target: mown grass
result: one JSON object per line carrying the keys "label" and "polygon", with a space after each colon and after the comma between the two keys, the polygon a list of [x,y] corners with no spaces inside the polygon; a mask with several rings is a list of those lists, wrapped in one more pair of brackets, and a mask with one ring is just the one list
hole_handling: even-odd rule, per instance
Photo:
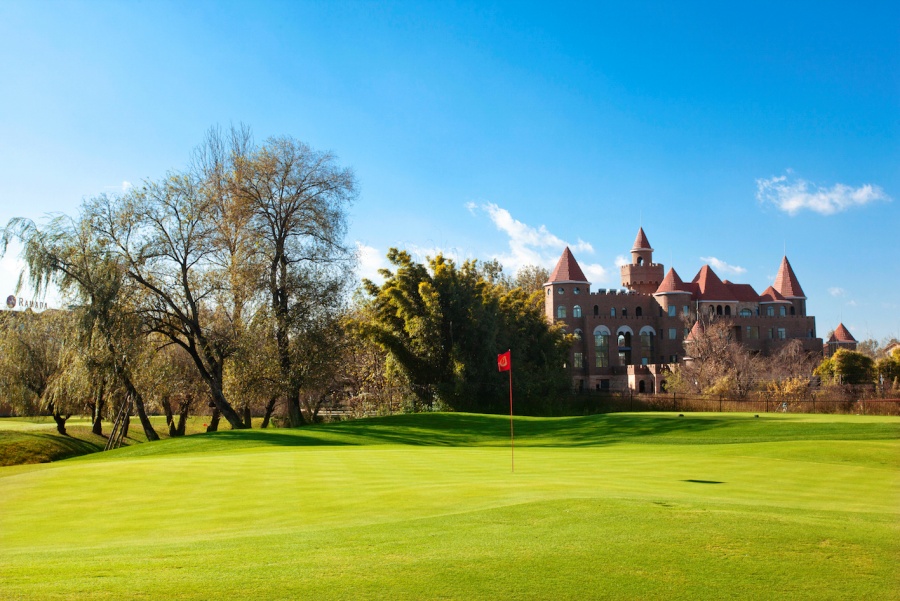
{"label": "mown grass", "polygon": [[499,416],[447,414],[399,416],[296,430],[225,432],[126,448],[52,464],[0,469],[0,599],[82,599],[163,598],[210,599],[897,599],[900,581],[900,419],[875,417],[630,414],[557,419],[517,418],[516,473],[510,473],[508,422]]}

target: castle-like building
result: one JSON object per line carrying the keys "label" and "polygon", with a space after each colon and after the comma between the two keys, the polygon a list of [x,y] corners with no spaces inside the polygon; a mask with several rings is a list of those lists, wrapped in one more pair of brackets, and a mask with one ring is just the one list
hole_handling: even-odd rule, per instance
{"label": "castle-like building", "polygon": [[647,393],[662,392],[672,364],[685,360],[684,342],[691,337],[691,324],[697,327],[697,315],[729,318],[734,338],[753,352],[768,354],[788,340],[799,339],[807,352],[822,353],[823,340],[816,337],[815,317],[806,314],[806,297],[787,258],[783,258],[774,284],[759,295],[750,284],[737,284],[719,278],[709,265],[704,265],[691,282],[684,282],[672,267],[666,273],[662,264],[653,262],[653,249],[641,227],[631,250],[631,263],[621,266],[621,281],[624,289],[599,289],[594,292],[569,248],[565,249],[544,288],[546,318],[552,322],[562,322],[574,338],[567,365],[576,390],[632,390]]}

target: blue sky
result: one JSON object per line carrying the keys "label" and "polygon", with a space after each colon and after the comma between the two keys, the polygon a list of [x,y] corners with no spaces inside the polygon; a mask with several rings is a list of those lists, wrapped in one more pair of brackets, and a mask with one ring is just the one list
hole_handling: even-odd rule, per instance
{"label": "blue sky", "polygon": [[[857,338],[900,336],[900,10],[892,3],[656,3],[532,4],[526,3],[26,2],[0,1],[0,223],[16,215],[38,219],[50,211],[75,212],[80,200],[183,167],[210,125],[249,124],[257,139],[287,134],[332,152],[357,172],[361,194],[351,213],[350,242],[362,249],[361,273],[370,275],[391,245],[427,254],[442,250],[461,258],[499,258],[510,271],[525,263],[553,264],[568,243],[596,287],[618,286],[618,265],[642,224],[659,260],[690,280],[705,262],[731,281],[751,283],[759,292],[771,284],[785,249],[808,297],[821,337],[842,320]],[[12,293],[16,263],[11,256],[0,261],[0,289]]]}

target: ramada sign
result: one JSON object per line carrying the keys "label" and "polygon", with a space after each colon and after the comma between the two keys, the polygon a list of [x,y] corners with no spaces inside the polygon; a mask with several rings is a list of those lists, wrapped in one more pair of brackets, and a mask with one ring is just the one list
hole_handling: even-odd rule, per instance
{"label": "ramada sign", "polygon": [[14,295],[9,295],[6,300],[6,304],[9,309],[14,309],[18,307],[21,309],[29,309],[27,308],[43,310],[48,308],[48,304],[44,301],[30,300],[19,297],[18,298]]}

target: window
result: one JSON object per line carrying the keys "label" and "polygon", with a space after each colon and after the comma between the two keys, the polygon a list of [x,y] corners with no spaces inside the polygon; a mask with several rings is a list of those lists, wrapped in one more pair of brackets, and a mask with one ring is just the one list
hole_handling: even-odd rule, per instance
{"label": "window", "polygon": [[627,317],[627,308],[622,308],[621,312],[621,316],[623,317]]}
{"label": "window", "polygon": [[743,308],[745,309],[741,309],[739,315],[742,317],[751,317],[752,315],[752,311],[747,308]]}
{"label": "window", "polygon": [[610,315],[611,317],[615,317],[616,315],[616,310],[613,306],[610,310]]}
{"label": "window", "polygon": [[564,295],[564,288],[560,287],[557,289],[558,294],[562,295],[563,293]]}
{"label": "window", "polygon": [[790,309],[790,315],[793,316],[795,315],[795,307],[792,305]]}
{"label": "window", "polygon": [[670,363],[677,363],[678,361],[678,355],[676,354],[672,354],[674,355],[670,355]]}
{"label": "window", "polygon": [[599,307],[598,305],[594,305],[593,309],[593,313],[594,317],[598,317],[599,315]]}
{"label": "window", "polygon": [[687,338],[690,333],[690,328],[684,328],[684,337]]}
{"label": "window", "polygon": [[683,306],[683,312],[682,310],[683,315],[689,315],[690,311],[688,304]]}
{"label": "window", "polygon": [[579,369],[583,368],[583,353],[579,352],[574,352],[574,358],[573,362],[574,368]]}
{"label": "window", "polygon": [[608,367],[609,363],[609,334],[604,333],[595,334],[595,345],[596,367]]}
{"label": "window", "polygon": [[786,329],[784,328],[778,328],[777,331],[777,339],[782,340],[786,339]]}
{"label": "window", "polygon": [[668,306],[668,316],[671,317],[675,317],[677,308],[673,305]]}
{"label": "window", "polygon": [[669,328],[668,331],[668,336],[670,340],[676,340],[677,338],[677,328]]}
{"label": "window", "polygon": [[558,319],[562,319],[566,318],[566,307],[564,306],[559,306],[557,309],[557,317]]}
{"label": "window", "polygon": [[758,326],[746,326],[746,335],[748,340],[753,339],[759,339],[759,330]]}
{"label": "window", "polygon": [[641,317],[642,315],[642,309],[641,307],[637,307],[635,310],[635,316],[637,317]]}
{"label": "window", "polygon": [[580,329],[575,329],[574,332],[574,336],[576,340],[581,340],[583,336],[583,331]]}
{"label": "window", "polygon": [[578,305],[574,305],[572,313],[573,317],[578,318],[582,317],[582,311],[580,306]]}
{"label": "window", "polygon": [[768,328],[768,337],[769,339],[773,339],[774,337],[774,329],[772,328]]}
{"label": "window", "polygon": [[731,314],[731,307],[728,305],[726,305],[724,309],[724,313],[726,316],[730,316]]}
{"label": "window", "polygon": [[645,330],[640,333],[641,343],[641,361],[642,365],[648,365],[652,359],[654,352],[654,333],[649,330]]}
{"label": "window", "polygon": [[766,315],[770,317],[774,316],[775,315],[775,311],[774,307],[770,305],[766,307]]}
{"label": "window", "polygon": [[779,309],[779,316],[783,317],[786,316],[786,307],[784,306],[780,306]]}

